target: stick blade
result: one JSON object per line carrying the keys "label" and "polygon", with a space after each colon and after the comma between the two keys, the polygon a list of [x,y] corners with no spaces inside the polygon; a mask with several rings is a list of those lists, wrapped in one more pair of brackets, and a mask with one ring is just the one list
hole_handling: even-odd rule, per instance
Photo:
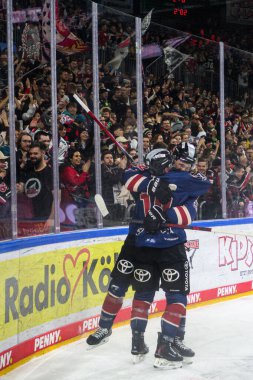
{"label": "stick blade", "polygon": [[95,202],[97,206],[103,217],[106,217],[109,213],[109,212],[103,199],[101,195],[100,194],[96,194],[94,198],[95,200]]}

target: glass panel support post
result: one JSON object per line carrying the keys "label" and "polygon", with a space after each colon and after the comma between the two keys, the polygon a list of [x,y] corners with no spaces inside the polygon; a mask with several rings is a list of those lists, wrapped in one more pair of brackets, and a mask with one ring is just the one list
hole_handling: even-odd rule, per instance
{"label": "glass panel support post", "polygon": [[[92,1],[92,51],[93,73],[93,111],[96,117],[99,119],[99,76],[98,53],[98,5]],[[95,153],[95,179],[96,193],[102,195],[101,165],[101,154],[100,127],[94,123],[94,131]],[[102,216],[97,208],[97,227],[102,229],[103,225],[103,221]]]}
{"label": "glass panel support post", "polygon": [[226,172],[225,159],[226,161],[225,152],[225,108],[224,85],[224,43],[220,41],[219,46],[220,78],[220,134],[221,146],[220,144],[221,150],[221,180],[222,188],[221,186],[222,204],[222,216],[224,219],[227,218],[227,212],[226,189]]}
{"label": "glass panel support post", "polygon": [[12,239],[17,239],[17,203],[16,180],[16,153],[15,130],[15,101],[14,88],[15,84],[14,79],[14,62],[13,47],[14,49],[13,40],[13,25],[12,21],[13,7],[13,0],[7,0],[7,35],[8,57],[8,85],[9,107],[9,133],[10,155],[10,171],[11,193],[11,215],[12,235]]}
{"label": "glass panel support post", "polygon": [[136,79],[137,101],[137,121],[138,141],[138,164],[143,163],[143,101],[142,103],[143,95],[142,72],[142,44],[141,23],[141,19],[137,17],[135,20],[135,26],[136,34],[135,32],[136,56]]}
{"label": "glass panel support post", "polygon": [[53,154],[53,178],[54,200],[54,232],[59,234],[60,230],[60,216],[59,208],[60,210],[59,197],[59,177],[58,154],[58,136],[57,113],[57,81],[56,58],[56,0],[50,0],[51,11],[50,14],[50,23],[51,27],[50,42],[51,49],[50,50],[51,77],[51,93],[52,121],[52,132]]}

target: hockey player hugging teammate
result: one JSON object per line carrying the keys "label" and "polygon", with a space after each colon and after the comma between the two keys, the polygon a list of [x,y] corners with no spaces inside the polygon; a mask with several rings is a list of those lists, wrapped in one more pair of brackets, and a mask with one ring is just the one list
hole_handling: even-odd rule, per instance
{"label": "hockey player hugging teammate", "polygon": [[[123,303],[123,299],[130,284],[135,291],[132,307],[131,319],[132,339],[132,354],[135,362],[139,361],[149,351],[144,341],[144,334],[147,324],[149,307],[159,286],[165,291],[166,307],[161,319],[161,332],[159,332],[154,364],[154,368],[174,368],[181,367],[183,361],[191,361],[195,353],[184,345],[187,296],[190,290],[189,267],[185,249],[186,236],[185,229],[165,226],[169,223],[181,225],[189,225],[196,216],[197,197],[207,192],[210,182],[202,175],[192,175],[189,171],[194,160],[186,155],[179,158],[180,162],[179,169],[172,167],[173,160],[171,155],[166,149],[155,149],[148,154],[146,158],[147,167],[129,169],[125,174],[125,186],[131,191],[136,203],[133,219],[129,227],[129,233],[125,241],[118,259],[111,274],[112,278],[107,295],[103,304],[98,330],[87,338],[88,345],[96,345],[107,340],[114,320]],[[146,273],[145,282],[142,276]],[[171,192],[170,187],[177,190]],[[174,274],[173,281],[170,274]],[[127,264],[128,271],[124,270]]]}

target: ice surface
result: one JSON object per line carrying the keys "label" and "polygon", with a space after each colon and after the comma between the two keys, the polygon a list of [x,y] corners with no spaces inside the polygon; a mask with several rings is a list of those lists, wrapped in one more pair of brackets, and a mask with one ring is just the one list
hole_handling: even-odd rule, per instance
{"label": "ice surface", "polygon": [[47,354],[34,359],[3,377],[4,379],[19,380],[123,380],[198,380],[202,379],[223,380],[253,380],[253,295],[189,310],[187,322],[187,332],[185,343],[195,350],[196,356],[192,365],[185,365],[182,369],[169,370],[153,369],[153,357],[156,345],[157,333],[160,329],[160,318],[151,318],[144,338],[151,349],[142,363],[133,365],[130,352],[131,340],[131,331],[129,325],[114,329],[109,342],[94,349],[88,351],[85,339],[66,345]]}

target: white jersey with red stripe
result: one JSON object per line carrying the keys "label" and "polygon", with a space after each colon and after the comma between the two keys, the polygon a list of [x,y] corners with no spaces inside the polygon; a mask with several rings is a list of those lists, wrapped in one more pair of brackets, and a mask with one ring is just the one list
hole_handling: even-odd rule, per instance
{"label": "white jersey with red stripe", "polygon": [[[138,220],[143,220],[149,209],[155,204],[160,205],[166,214],[167,222],[172,224],[189,225],[195,219],[197,211],[197,198],[201,195],[205,194],[209,189],[210,183],[207,178],[199,174],[195,175],[190,173],[172,169],[166,174],[159,177],[168,182],[168,184],[177,184],[177,190],[173,192],[173,197],[169,203],[165,205],[161,205],[155,197],[147,194],[147,189],[152,176],[148,170],[142,170],[136,168],[126,171],[124,176],[125,186],[131,191],[136,203],[133,219]],[[129,233],[135,235],[136,246],[145,246],[163,248],[186,242],[186,234],[183,228],[163,228],[155,234],[148,234],[143,228],[142,224],[132,222],[129,227]]]}

